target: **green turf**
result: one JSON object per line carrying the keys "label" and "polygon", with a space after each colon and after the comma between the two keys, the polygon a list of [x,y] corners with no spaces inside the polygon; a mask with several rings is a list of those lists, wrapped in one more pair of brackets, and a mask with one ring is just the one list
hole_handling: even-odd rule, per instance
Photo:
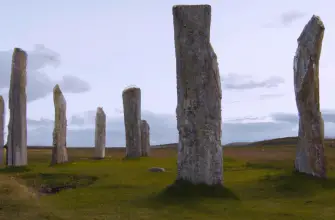
{"label": "green turf", "polygon": [[[77,158],[71,163],[49,167],[50,154],[29,152],[30,158],[28,167],[0,169],[0,219],[14,219],[37,220],[41,219],[60,220],[145,219],[226,219],[250,220],[303,219],[319,220],[335,219],[335,172],[331,170],[329,180],[322,180],[292,172],[293,160],[262,161],[242,160],[228,157],[224,157],[224,188],[219,187],[211,188],[204,186],[193,186],[183,182],[173,185],[176,174],[176,157],[151,157],[134,160],[123,160],[119,157],[110,157],[104,160],[93,160],[82,157],[86,153],[78,152],[81,156]],[[150,173],[147,169],[154,166],[163,167],[168,171],[164,173]]]}

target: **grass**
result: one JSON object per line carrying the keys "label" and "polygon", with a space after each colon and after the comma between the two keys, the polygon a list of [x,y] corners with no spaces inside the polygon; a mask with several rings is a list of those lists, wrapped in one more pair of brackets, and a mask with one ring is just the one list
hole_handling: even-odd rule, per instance
{"label": "grass", "polygon": [[[263,219],[307,219],[319,220],[335,219],[335,148],[326,148],[329,178],[325,180],[319,179],[293,172],[293,163],[295,148],[289,145],[277,146],[269,147],[238,147],[224,148],[224,187],[215,187],[209,188],[203,185],[194,186],[182,181],[175,182],[176,170],[176,150],[172,147],[161,149],[154,149],[152,157],[147,157],[134,160],[122,160],[124,153],[122,149],[108,149],[104,160],[92,160],[93,149],[69,149],[70,163],[49,167],[51,149],[29,149],[29,166],[16,168],[0,168],[0,219],[14,219],[37,220],[41,219],[56,220],[70,220],[149,219],[224,219],[228,220]],[[165,167],[166,173],[154,173],[148,172],[148,167]]]}

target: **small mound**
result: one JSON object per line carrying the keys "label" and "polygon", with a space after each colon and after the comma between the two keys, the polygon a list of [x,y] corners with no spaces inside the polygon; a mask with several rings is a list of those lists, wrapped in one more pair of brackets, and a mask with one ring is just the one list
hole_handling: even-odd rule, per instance
{"label": "small mound", "polygon": [[188,181],[182,180],[177,180],[171,185],[166,188],[160,193],[159,197],[164,198],[174,197],[185,198],[204,197],[221,198],[239,200],[239,199],[232,191],[221,185],[207,186],[209,185],[203,184],[199,184],[195,185]]}
{"label": "small mound", "polygon": [[274,191],[273,194],[277,194],[278,196],[293,197],[297,197],[308,196],[315,193],[321,189],[327,189],[331,190],[335,189],[335,179],[331,178],[327,179],[318,178],[310,175],[294,171],[290,173],[285,173],[278,175],[266,175],[258,181],[263,184],[263,189],[266,190]]}
{"label": "small mound", "polygon": [[12,177],[8,177],[4,175],[0,175],[0,219],[14,219],[19,216],[25,219],[37,219],[38,215],[41,213],[41,209],[38,203],[36,194],[26,186],[19,183],[16,179]]}
{"label": "small mound", "polygon": [[42,194],[54,194],[59,192],[63,190],[80,188],[81,187],[85,187],[90,185],[94,183],[98,178],[94,176],[78,175],[69,174],[63,173],[65,174],[53,173],[39,173],[37,174],[31,174],[23,175],[22,177],[26,180],[27,184],[31,186],[36,189],[36,190]]}

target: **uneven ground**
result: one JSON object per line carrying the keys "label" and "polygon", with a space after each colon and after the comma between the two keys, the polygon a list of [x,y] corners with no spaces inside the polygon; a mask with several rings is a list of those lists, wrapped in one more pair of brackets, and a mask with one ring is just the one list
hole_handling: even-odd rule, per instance
{"label": "uneven ground", "polygon": [[[203,188],[193,189],[189,188],[183,192],[176,192],[164,191],[165,187],[174,182],[176,167],[176,152],[174,148],[154,149],[152,158],[142,158],[138,160],[121,160],[125,152],[121,149],[108,149],[106,160],[94,160],[90,158],[93,153],[92,149],[69,149],[70,163],[53,167],[49,167],[51,149],[30,149],[29,154],[29,166],[24,168],[10,169],[0,168],[0,219],[14,219],[37,220],[41,219],[58,220],[147,219],[223,219],[227,220],[234,219],[242,220],[249,219],[272,219],[304,219],[323,220],[335,218],[335,148],[326,147],[329,175],[329,180],[320,180],[292,172],[294,155],[294,146],[285,145],[277,146],[233,147],[224,149],[224,174],[226,190],[210,192]],[[168,169],[166,173],[151,173],[146,170],[154,165]]]}

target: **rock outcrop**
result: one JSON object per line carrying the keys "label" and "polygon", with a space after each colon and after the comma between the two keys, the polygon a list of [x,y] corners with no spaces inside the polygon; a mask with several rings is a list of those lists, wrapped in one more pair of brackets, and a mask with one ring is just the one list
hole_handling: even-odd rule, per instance
{"label": "rock outcrop", "polygon": [[177,106],[176,110],[177,120],[177,126],[179,133],[178,160],[177,163],[178,169],[177,180],[185,180],[194,184],[221,185],[223,181],[223,163],[221,141],[221,104],[222,94],[218,64],[216,55],[211,45],[210,41],[211,5],[180,5],[173,7],[174,33],[177,76]]}
{"label": "rock outcrop", "polygon": [[298,47],[295,54],[293,67],[294,71],[294,85],[297,108],[299,113],[299,125],[298,140],[295,164],[295,168],[297,171],[320,177],[326,177],[326,173],[324,153],[324,133],[323,135],[324,124],[320,110],[319,87],[319,62],[321,51],[324,32],[325,28],[320,18],[313,15],[313,16],[304,28],[298,40]]}
{"label": "rock outcrop", "polygon": [[4,154],[4,131],[5,115],[5,105],[4,100],[2,96],[0,96],[0,164],[3,164]]}
{"label": "rock outcrop", "polygon": [[150,129],[149,125],[146,120],[142,120],[141,123],[141,150],[142,156],[150,156]]}
{"label": "rock outcrop", "polygon": [[8,126],[7,149],[7,157],[6,162],[8,166],[23,166],[27,165],[27,124],[26,113],[27,115],[26,106],[27,101],[26,90],[26,76],[27,56],[26,52],[19,48],[15,48],[13,54],[12,61],[11,74],[9,94],[9,122]]}
{"label": "rock outcrop", "polygon": [[94,157],[98,159],[103,159],[105,156],[106,135],[106,117],[105,113],[101,107],[98,107],[97,109],[95,121],[96,122],[95,129],[95,144]]}
{"label": "rock outcrop", "polygon": [[167,171],[163,168],[159,167],[152,167],[148,169],[148,171],[153,172],[163,172]]}
{"label": "rock outcrop", "polygon": [[56,85],[53,90],[53,94],[55,113],[54,127],[53,136],[53,145],[52,154],[51,165],[57,164],[64,163],[68,161],[68,156],[66,144],[67,132],[67,127],[66,106],[66,101],[63,95],[59,86],[60,85]]}
{"label": "rock outcrop", "polygon": [[140,88],[131,87],[124,90],[122,94],[123,99],[124,117],[125,128],[126,144],[126,158],[136,158],[141,156],[141,92]]}

